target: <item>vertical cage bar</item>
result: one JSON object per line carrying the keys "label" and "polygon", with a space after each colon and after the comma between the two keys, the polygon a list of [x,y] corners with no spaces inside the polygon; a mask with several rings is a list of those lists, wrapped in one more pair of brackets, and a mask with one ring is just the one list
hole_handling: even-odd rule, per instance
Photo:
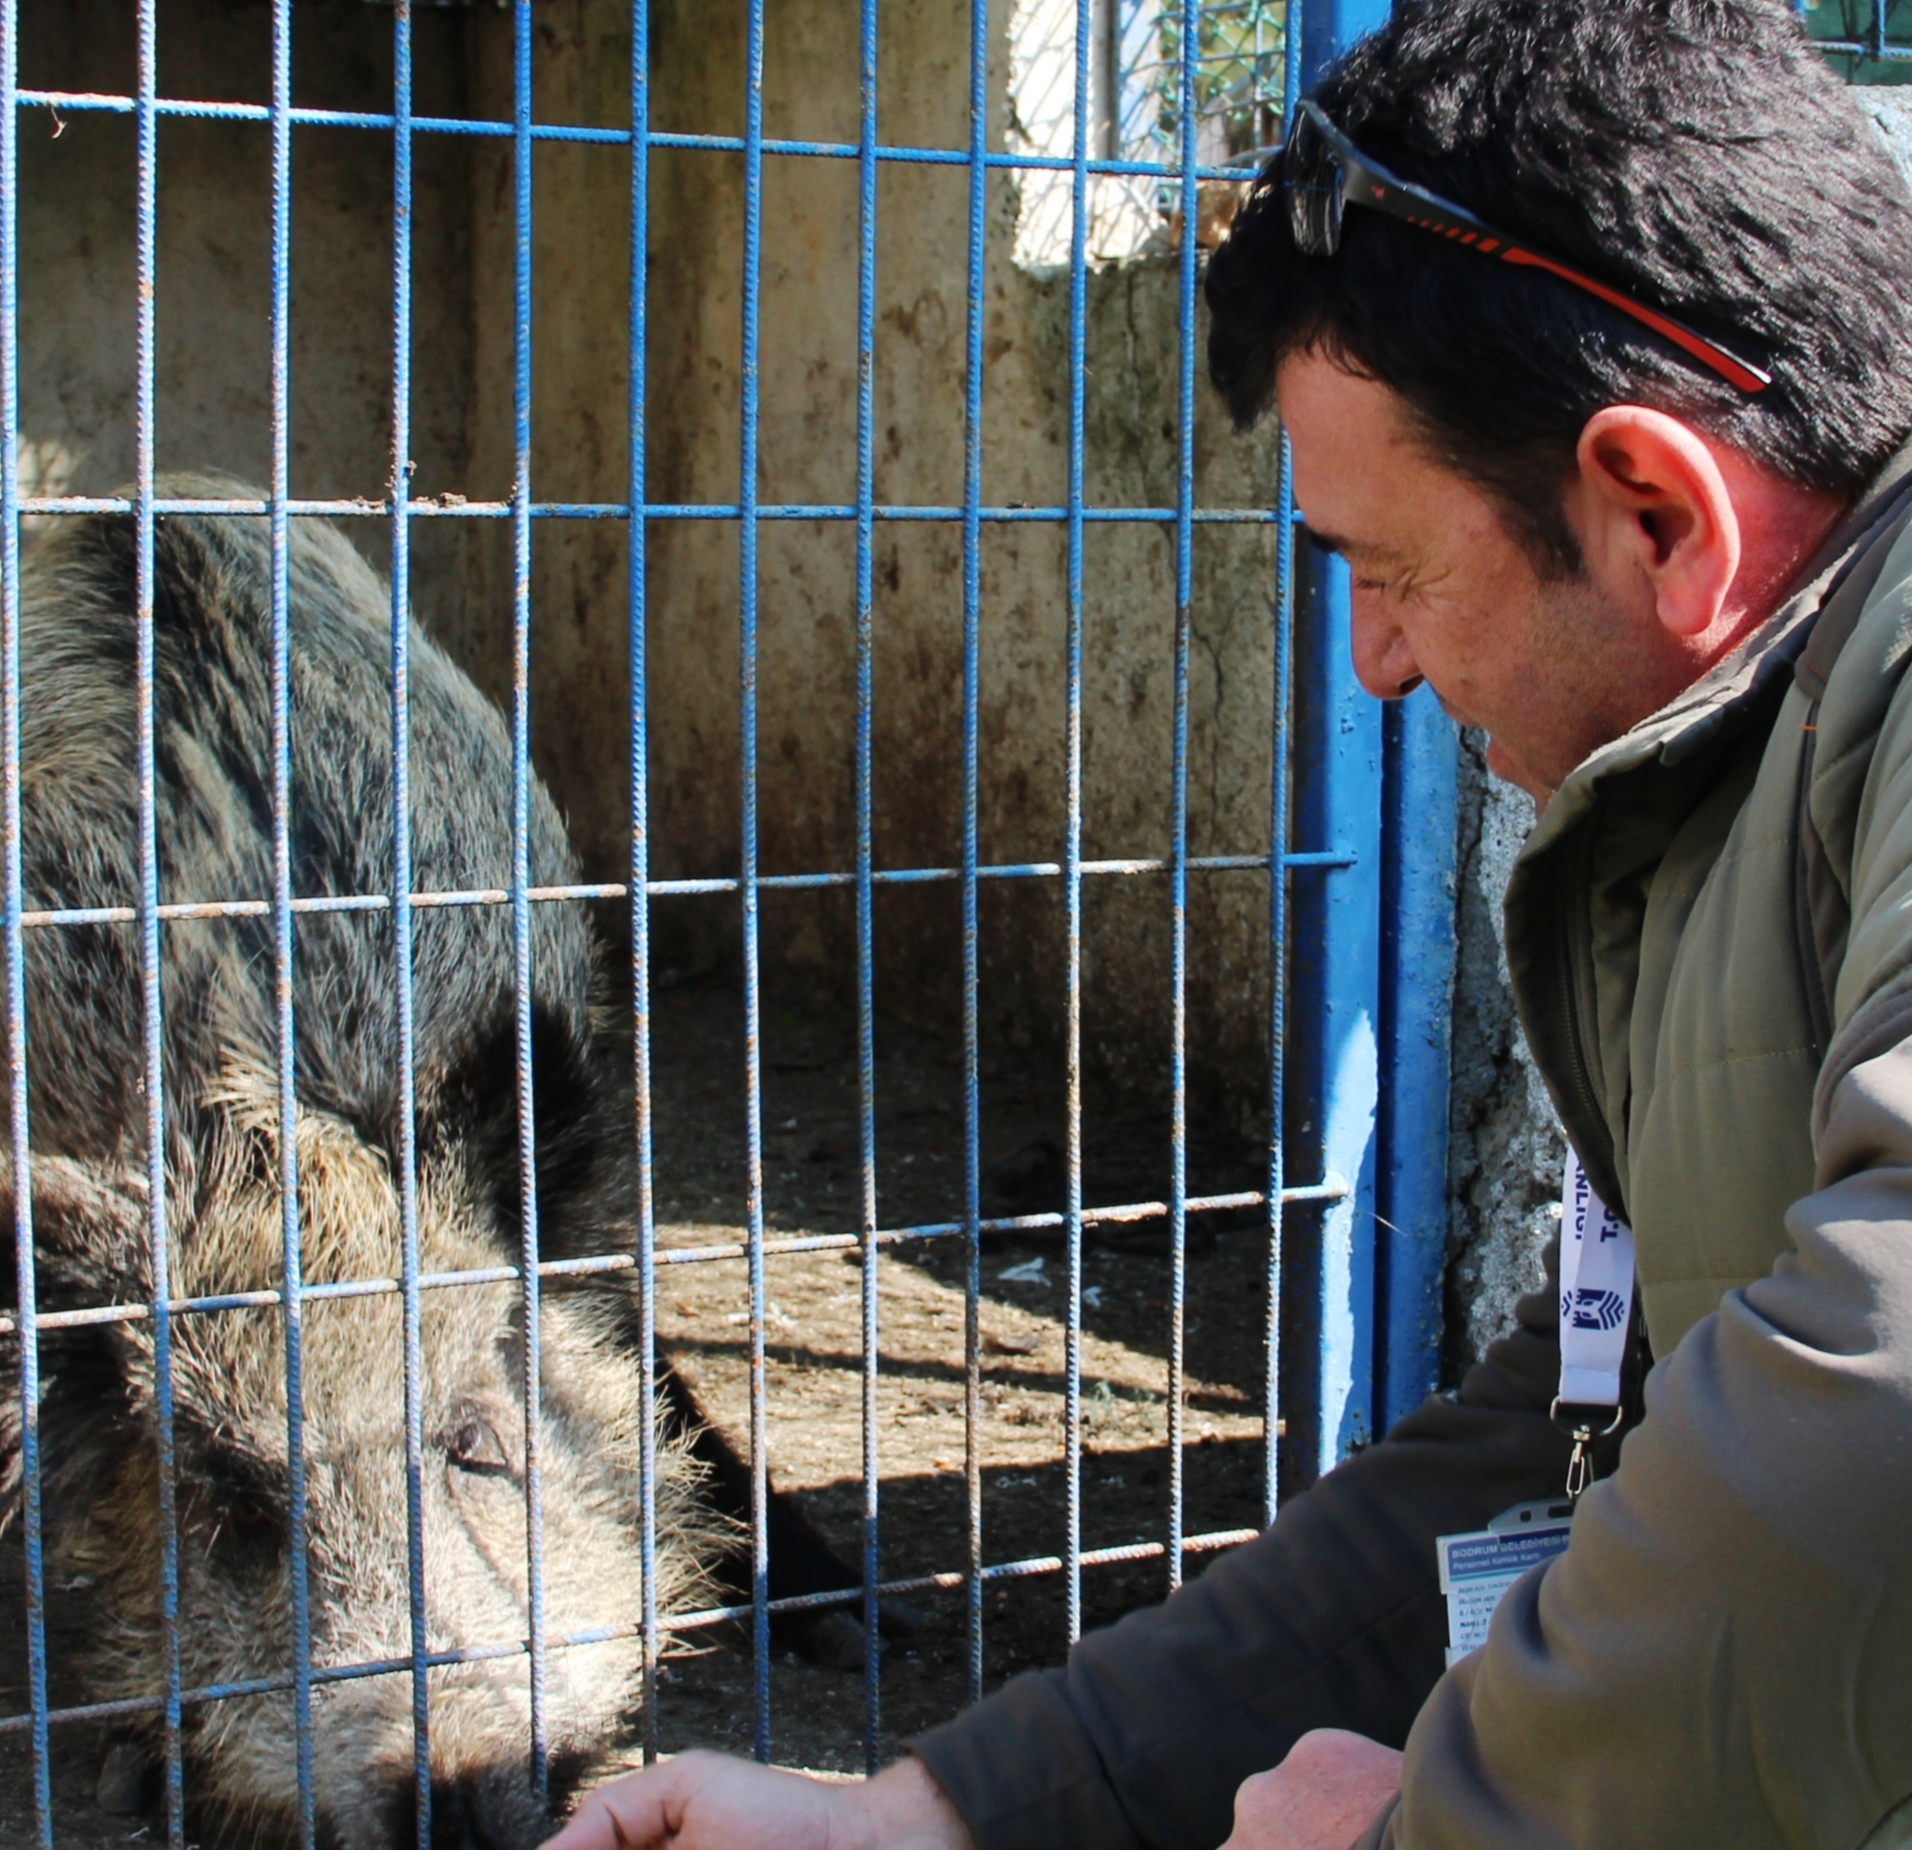
{"label": "vertical cage bar", "polygon": [[1188,703],[1193,547],[1198,117],[1196,104],[1201,0],[1182,0],[1179,86],[1180,190],[1178,434],[1171,791],[1171,1100],[1170,1258],[1167,1404],[1168,1529],[1166,1570],[1170,1592],[1181,1585],[1183,1568],[1184,1503],[1187,1140],[1186,1002],[1188,814]]}
{"label": "vertical cage bar", "polygon": [[[1273,747],[1271,756],[1269,938],[1270,1058],[1263,1491],[1263,1522],[1272,1525],[1279,1510],[1283,1443],[1282,1344],[1285,1156],[1284,1133],[1288,980],[1289,872],[1282,857],[1293,846],[1289,813],[1292,740],[1293,629],[1295,606],[1295,516],[1290,445],[1285,430],[1280,437],[1276,507],[1276,578],[1273,691]],[[1287,0],[1283,24],[1283,133],[1299,99],[1302,0]]]}
{"label": "vertical cage bar", "polygon": [[746,51],[745,222],[743,254],[740,503],[740,671],[742,802],[740,881],[745,1023],[747,1226],[749,1281],[752,1577],[755,1754],[761,1762],[770,1760],[770,1658],[768,1600],[768,1443],[766,1393],[761,1021],[758,869],[758,499],[760,302],[763,158],[762,151],[764,0],[750,0]]}
{"label": "vertical cage bar", "polygon": [[967,1700],[980,1699],[983,1667],[983,1593],[980,1358],[979,880],[978,876],[980,559],[988,125],[988,0],[970,0],[969,160],[963,529],[962,743],[962,815],[961,872],[965,1178],[965,1476],[967,1507]]}
{"label": "vertical cage bar", "polygon": [[651,1059],[647,657],[647,527],[640,511],[646,500],[647,287],[649,138],[649,0],[633,0],[632,14],[628,445],[629,449],[628,587],[629,597],[631,850],[630,875],[634,1128],[638,1173],[637,1253],[639,1305],[641,1533],[642,1751],[646,1764],[655,1762],[659,1748],[658,1688],[659,1610],[656,1587],[657,1515],[655,1232]]}
{"label": "vertical cage bar", "polygon": [[427,1614],[423,1522],[423,1370],[417,1175],[412,877],[409,771],[409,568],[412,263],[412,0],[397,0],[394,16],[394,82],[393,349],[392,446],[388,493],[391,526],[392,908],[398,1068],[397,1161],[400,1216],[408,1562],[409,1650],[413,1729],[414,1804],[417,1850],[432,1850]]}
{"label": "vertical cage bar", "polygon": [[548,1798],[545,1609],[541,1451],[541,1339],[533,1014],[534,991],[530,847],[531,606],[532,156],[531,0],[515,0],[513,20],[513,480],[511,517],[513,557],[512,860],[510,891],[516,1013],[515,1022],[519,1158],[521,1313],[523,1321],[524,1474],[528,1609],[530,1784],[540,1803]]}
{"label": "vertical cage bar", "polygon": [[1083,1269],[1082,918],[1084,491],[1087,303],[1086,249],[1090,203],[1088,166],[1093,60],[1097,18],[1094,0],[1077,0],[1069,319],[1069,421],[1067,462],[1064,908],[1065,912],[1065,1049],[1066,1279],[1064,1401],[1065,1429],[1065,1622],[1067,1642],[1073,1646],[1082,1630],[1082,1421],[1081,1378]]}
{"label": "vertical cage bar", "polygon": [[855,570],[856,678],[855,763],[857,998],[862,1265],[861,1305],[863,1529],[862,1548],[865,1691],[864,1751],[866,1775],[878,1771],[881,1710],[879,1580],[880,1463],[878,1437],[879,1251],[877,1233],[873,907],[873,633],[875,246],[877,196],[878,0],[861,0],[857,348],[857,489]]}
{"label": "vertical cage bar", "polygon": [[155,1411],[157,1424],[160,1617],[166,1829],[170,1850],[184,1850],[183,1779],[180,1737],[179,1577],[172,1352],[170,1233],[168,1222],[159,862],[156,793],[156,652],[154,562],[157,145],[156,0],[139,0],[137,13],[135,523],[136,549],[136,765],[140,884],[138,907],[143,1025],[143,1085],[146,1113],[149,1262],[151,1268]]}
{"label": "vertical cage bar", "polygon": [[18,0],[0,0],[0,847],[4,853],[4,917],[9,1146],[13,1198],[19,1356],[21,1508],[25,1591],[26,1669],[35,1835],[41,1850],[54,1850],[49,1754],[42,1468],[39,1417],[40,1377],[32,1204],[22,891],[21,724],[18,294]]}
{"label": "vertical cage bar", "polygon": [[1271,852],[1269,933],[1270,1071],[1264,1409],[1263,1523],[1272,1525],[1279,1510],[1285,1407],[1281,1378],[1282,1354],[1285,1155],[1284,1127],[1287,1057],[1289,871],[1282,857],[1292,846],[1289,803],[1292,720],[1295,527],[1290,446],[1285,431],[1280,439],[1277,503],[1273,713],[1274,725],[1270,803]]}
{"label": "vertical cage bar", "polygon": [[311,1644],[303,1371],[303,1266],[298,1154],[294,993],[295,932],[292,912],[289,563],[290,279],[291,207],[291,0],[274,0],[272,21],[271,429],[270,468],[273,940],[282,1262],[282,1312],[288,1448],[288,1574],[292,1597],[293,1664],[292,1676],[297,1824],[300,1850],[313,1850],[316,1838],[313,1768]]}

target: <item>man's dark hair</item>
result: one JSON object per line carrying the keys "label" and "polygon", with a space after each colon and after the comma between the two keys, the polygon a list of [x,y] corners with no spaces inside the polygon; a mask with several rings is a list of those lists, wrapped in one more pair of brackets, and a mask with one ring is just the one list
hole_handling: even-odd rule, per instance
{"label": "man's dark hair", "polygon": [[1434,455],[1497,496],[1541,570],[1571,574],[1580,561],[1559,500],[1582,426],[1602,405],[1637,402],[1681,417],[1800,485],[1853,495],[1912,432],[1912,197],[1882,141],[1781,0],[1403,0],[1389,23],[1355,46],[1315,93],[1326,114],[1367,156],[1689,324],[1774,374],[1763,394],[1742,394],[1621,313],[1554,277],[1494,261],[1358,206],[1347,211],[1339,254],[1306,258],[1292,243],[1276,159],[1264,172],[1208,271],[1210,376],[1244,428],[1269,407],[1280,362],[1314,349],[1400,393]]}

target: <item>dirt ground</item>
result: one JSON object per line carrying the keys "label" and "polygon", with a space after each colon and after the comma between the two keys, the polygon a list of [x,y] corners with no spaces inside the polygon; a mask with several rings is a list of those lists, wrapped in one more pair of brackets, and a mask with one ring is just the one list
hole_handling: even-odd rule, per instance
{"label": "dirt ground", "polygon": [[[880,1556],[885,1579],[959,1569],[965,1564],[963,1243],[942,1239],[893,1247],[880,1260]],[[1170,1269],[1163,1221],[1091,1233],[1084,1266],[1085,1547],[1162,1540],[1168,1520],[1166,1357]],[[982,1259],[984,1553],[990,1563],[1058,1553],[1063,1541],[1063,1263],[1058,1234],[992,1237]],[[848,1559],[857,1557],[861,1500],[860,1254],[826,1251],[767,1260],[769,1460],[774,1477]],[[1193,1218],[1187,1265],[1186,1533],[1242,1529],[1259,1521],[1266,1236],[1251,1214]],[[658,997],[655,1042],[659,1241],[666,1253],[742,1237],[742,1038],[734,988],[702,981]],[[767,1217],[772,1234],[855,1232],[859,1194],[854,1046],[841,1023],[774,1009],[765,1016],[764,1126]],[[886,1023],[878,1073],[879,1225],[898,1226],[959,1218],[963,1175],[960,1061],[949,1044]],[[743,1447],[748,1432],[747,1274],[741,1259],[660,1268],[659,1336],[710,1417]],[[1012,1071],[985,1077],[985,1213],[1027,1213],[1060,1206],[1059,1115],[1050,1089]],[[912,1594],[922,1631],[887,1653],[882,1676],[880,1755],[966,1701],[964,1594],[954,1590]],[[771,1668],[773,1756],[785,1765],[861,1770],[865,1706],[863,1678],[778,1654]],[[740,1627],[703,1634],[705,1649],[667,1665],[658,1720],[664,1747],[750,1747],[752,1667]],[[984,1687],[1063,1656],[1067,1641],[1060,1575],[992,1583],[985,1600]],[[1093,1123],[1087,1142],[1087,1200],[1159,1200],[1166,1186],[1166,1121],[1144,1112]],[[90,1803],[103,1745],[93,1728],[55,1729],[57,1841],[80,1850],[163,1837],[154,1820],[106,1818]],[[1084,1624],[1105,1624],[1167,1590],[1161,1558],[1084,1571]],[[0,1734],[0,1850],[25,1850],[33,1835],[24,1737]],[[0,1715],[21,1709],[18,1547],[0,1545]],[[1255,1153],[1194,1140],[1192,1192],[1256,1187]]]}

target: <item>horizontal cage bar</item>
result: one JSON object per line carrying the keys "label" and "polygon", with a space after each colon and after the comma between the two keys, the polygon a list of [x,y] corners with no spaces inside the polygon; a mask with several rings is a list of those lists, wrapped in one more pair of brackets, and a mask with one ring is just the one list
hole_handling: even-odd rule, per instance
{"label": "horizontal cage bar", "polygon": [[[1281,854],[1190,857],[1182,864],[1192,871],[1265,871],[1272,866],[1334,868],[1350,865],[1355,857],[1346,852],[1323,850]],[[273,902],[259,898],[166,903],[156,910],[161,922],[179,922],[269,916]],[[22,927],[36,929],[131,923],[140,915],[130,906],[26,911],[21,918]],[[417,911],[511,905],[513,896],[509,889],[469,889],[461,891],[413,893],[409,904]],[[291,900],[292,914],[389,911],[392,903],[388,895],[325,895]],[[630,889],[623,883],[587,883],[529,889],[525,897],[535,904],[628,898]],[[811,890],[854,886],[858,876],[849,872],[759,876],[749,884],[760,890]],[[648,881],[645,891],[651,897],[739,892],[743,882],[734,876]],[[1080,873],[1101,876],[1131,876],[1171,871],[1173,863],[1159,856],[1081,863]],[[959,867],[878,870],[869,877],[876,886],[953,882],[964,877]],[[1065,873],[1059,862],[984,865],[976,870],[978,878],[991,880],[1050,879]]]}
{"label": "horizontal cage bar", "polygon": [[[87,113],[134,114],[139,100],[116,93],[21,90],[16,99],[20,107]],[[160,98],[153,112],[163,118],[269,124],[273,117],[269,106],[211,100]],[[513,140],[520,131],[514,123],[490,119],[412,116],[405,123],[409,133]],[[392,131],[397,118],[383,113],[306,108],[289,111],[293,126]],[[535,123],[528,129],[532,141],[626,147],[634,140],[630,130]],[[745,154],[751,146],[741,137],[650,130],[643,139],[650,148]],[[878,162],[969,168],[977,159],[969,150],[883,144],[874,151]],[[857,160],[863,155],[858,144],[764,138],[753,145],[765,156]],[[980,158],[982,168],[1069,173],[1075,164],[1064,158],[992,150]],[[1103,159],[1088,163],[1089,173],[1137,178],[1180,179],[1180,166],[1154,161]],[[1239,165],[1209,165],[1194,169],[1199,178],[1241,182],[1254,176]]]}
{"label": "horizontal cage bar", "polygon": [[[47,1710],[46,1723],[96,1722],[158,1712],[162,1698],[133,1698]],[[181,1708],[282,1692],[293,1687],[291,1678],[264,1678],[181,1691]],[[313,1667],[310,1679],[315,1686],[411,1672],[413,1660],[409,1656],[333,1667]],[[426,1654],[425,1662],[430,1669],[527,1655],[529,1639]],[[707,1608],[659,1620],[660,1630],[674,1634],[706,1629],[752,1616],[752,1606]],[[952,1570],[882,1581],[875,1590],[880,1596],[960,1589],[968,1583],[969,1575]],[[1163,1557],[1167,1548],[1162,1542],[1140,1542],[1082,1551],[1078,1560],[1086,1567],[1118,1565]],[[980,1577],[986,1582],[1039,1577],[1061,1572],[1065,1563],[1060,1556],[1041,1556],[983,1566]],[[769,1602],[766,1610],[777,1614],[826,1609],[863,1600],[866,1590],[857,1586],[830,1593],[791,1596]],[[636,1622],[548,1638],[550,1649],[578,1649],[639,1635]],[[1259,1531],[1240,1528],[1185,1537],[1180,1546],[1189,1553],[1222,1551],[1252,1539]],[[25,1731],[35,1720],[31,1713],[0,1717],[0,1736]]]}
{"label": "horizontal cage bar", "polygon": [[[36,1314],[32,1321],[36,1330],[143,1321],[153,1314],[149,1304],[123,1304]],[[168,1313],[199,1313],[274,1307],[284,1302],[280,1291],[266,1290],[166,1300]],[[617,1253],[539,1263],[538,1277],[584,1276],[634,1270],[638,1262],[631,1254]],[[1170,1204],[1154,1200],[1080,1209],[1081,1225],[1135,1224],[1169,1216]],[[860,1233],[765,1238],[762,1249],[766,1256],[849,1250],[864,1244]],[[399,1279],[381,1278],[302,1286],[300,1296],[303,1303],[390,1294],[402,1289]],[[506,1265],[451,1273],[419,1275],[419,1290],[511,1282],[522,1278],[520,1267]],[[749,1245],[734,1241],[690,1249],[658,1249],[654,1262],[658,1266],[701,1263],[749,1257]],[[967,1231],[967,1222],[952,1221],[878,1230],[874,1239],[880,1247],[958,1236]],[[1064,1227],[1069,1217],[1057,1211],[981,1219],[977,1226],[984,1233],[1032,1232]],[[1186,1198],[1185,1211],[1194,1214],[1266,1207],[1267,1195],[1252,1190]],[[1340,1200],[1350,1192],[1346,1180],[1331,1176],[1318,1183],[1285,1188],[1279,1198],[1283,1205]],[[0,1337],[18,1333],[17,1319],[0,1313]]]}

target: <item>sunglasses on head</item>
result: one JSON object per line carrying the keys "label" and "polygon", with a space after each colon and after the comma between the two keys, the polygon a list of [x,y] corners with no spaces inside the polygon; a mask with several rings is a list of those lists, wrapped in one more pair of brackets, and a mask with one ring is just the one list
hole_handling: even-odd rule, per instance
{"label": "sunglasses on head", "polygon": [[1330,257],[1340,249],[1344,211],[1351,205],[1366,207],[1461,244],[1491,258],[1547,272],[1601,300],[1655,332],[1743,392],[1755,395],[1771,383],[1771,375],[1670,317],[1641,304],[1624,293],[1492,227],[1472,213],[1412,183],[1402,181],[1359,152],[1313,101],[1302,101],[1294,115],[1282,156],[1282,184],[1294,243],[1305,256]]}

